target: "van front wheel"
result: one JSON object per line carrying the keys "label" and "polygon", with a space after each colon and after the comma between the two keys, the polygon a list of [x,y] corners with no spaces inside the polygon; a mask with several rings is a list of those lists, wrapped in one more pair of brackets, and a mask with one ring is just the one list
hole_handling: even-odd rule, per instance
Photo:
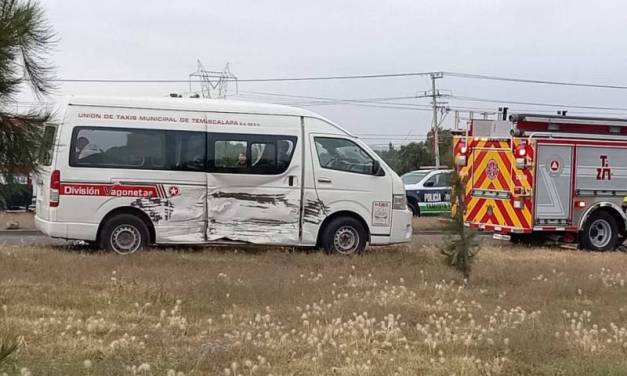
{"label": "van front wheel", "polygon": [[364,251],[367,241],[367,233],[363,225],[356,219],[349,217],[340,217],[334,219],[325,227],[322,238],[322,245],[327,253],[336,253],[344,255],[350,255],[359,254]]}
{"label": "van front wheel", "polygon": [[133,215],[127,214],[120,214],[111,218],[104,224],[100,238],[100,245],[103,249],[123,255],[131,254],[143,248],[148,244],[149,238],[149,231],[145,223],[139,218]]}

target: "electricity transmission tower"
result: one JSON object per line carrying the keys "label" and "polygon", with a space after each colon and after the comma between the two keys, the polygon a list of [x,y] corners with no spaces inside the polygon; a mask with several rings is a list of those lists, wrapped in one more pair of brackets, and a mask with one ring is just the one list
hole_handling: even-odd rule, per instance
{"label": "electricity transmission tower", "polygon": [[226,99],[228,92],[229,82],[235,82],[235,92],[238,93],[238,83],[237,78],[230,70],[229,64],[228,62],[222,71],[212,71],[205,69],[201,61],[197,59],[197,70],[189,74],[189,91],[192,92],[192,81],[199,81],[201,89],[200,93],[203,98]]}

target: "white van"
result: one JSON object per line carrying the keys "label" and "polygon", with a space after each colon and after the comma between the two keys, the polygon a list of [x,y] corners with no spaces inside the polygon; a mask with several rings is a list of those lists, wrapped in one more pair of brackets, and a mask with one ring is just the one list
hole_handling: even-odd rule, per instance
{"label": "white van", "polygon": [[362,252],[367,244],[381,245],[408,241],[413,233],[402,180],[383,161],[362,142],[340,127],[312,112],[285,106],[216,100],[172,98],[121,98],[71,97],[63,106],[58,128],[49,125],[45,130],[46,147],[42,170],[37,179],[36,227],[51,237],[83,240],[122,254],[131,253],[151,244],[186,244],[239,243],[321,247],[330,252],[352,254]]}

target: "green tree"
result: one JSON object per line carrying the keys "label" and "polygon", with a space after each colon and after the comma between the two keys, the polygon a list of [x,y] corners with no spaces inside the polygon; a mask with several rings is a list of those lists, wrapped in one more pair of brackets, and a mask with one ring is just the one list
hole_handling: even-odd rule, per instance
{"label": "green tree", "polygon": [[467,181],[468,179],[459,175],[455,169],[451,177],[451,202],[453,209],[453,215],[445,231],[447,235],[441,248],[441,251],[445,257],[446,263],[454,267],[463,274],[465,285],[469,282],[472,264],[475,256],[479,251],[480,247],[476,239],[476,233],[473,229],[467,228],[464,224],[464,214],[466,211],[465,194]]}
{"label": "green tree", "polygon": [[389,143],[387,150],[375,149],[375,151],[386,163],[392,169],[397,172],[399,171],[399,165],[400,161],[399,156],[399,150],[395,148],[393,144]]}
{"label": "green tree", "polygon": [[54,35],[44,16],[43,10],[36,1],[0,0],[0,177],[0,209],[6,199],[15,189],[12,176],[18,174],[27,174],[37,169],[40,146],[43,138],[42,125],[50,119],[50,113],[45,110],[31,110],[26,113],[19,113],[14,109],[16,96],[26,83],[38,99],[54,90],[49,80],[53,68],[46,61],[48,50],[54,42]]}

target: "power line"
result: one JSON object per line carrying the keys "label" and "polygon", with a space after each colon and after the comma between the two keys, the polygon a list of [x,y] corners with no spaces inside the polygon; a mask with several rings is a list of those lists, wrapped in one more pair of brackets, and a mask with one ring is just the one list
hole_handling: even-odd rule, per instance
{"label": "power line", "polygon": [[[445,76],[469,79],[476,79],[523,83],[550,85],[582,87],[591,88],[616,89],[625,90],[627,86],[623,85],[617,85],[576,82],[509,77],[458,72],[411,72],[380,74],[346,75],[324,76],[284,77],[277,77],[238,79],[237,82],[284,82],[307,81],[338,80],[365,79],[390,78],[411,77],[424,77],[434,74],[440,74]],[[59,78],[49,80],[50,82],[71,83],[191,83],[196,83],[205,82],[202,80],[159,79],[89,79]]]}
{"label": "power line", "polygon": [[[319,76],[297,77],[262,78],[237,79],[238,82],[280,82],[303,81],[341,80],[356,79],[388,78],[401,77],[427,76],[431,72],[409,72],[407,73],[375,74],[357,75]],[[205,82],[202,80],[191,80],[165,79],[84,79],[61,78],[57,79],[50,79],[49,82],[82,83],[191,83]]]}
{"label": "power line", "polygon": [[549,107],[577,108],[580,109],[603,110],[610,111],[627,111],[627,108],[622,107],[612,107],[590,106],[573,105],[563,104],[542,103],[534,102],[515,101],[504,99],[493,99],[472,97],[464,96],[460,96],[452,95],[451,97],[461,100],[468,101],[484,102],[506,104],[514,104],[527,105]]}
{"label": "power line", "polygon": [[377,98],[349,99],[322,97],[295,95],[261,92],[239,91],[248,97],[251,93],[253,96],[271,96],[292,99],[311,99],[316,101],[293,102],[283,103],[289,105],[305,107],[310,106],[339,105],[349,105],[391,109],[398,109],[424,111],[430,111],[427,105],[414,104],[410,103],[386,103],[386,101],[404,99],[415,99],[416,96],[379,97]]}
{"label": "power line", "polygon": [[548,80],[530,79],[506,77],[498,76],[452,72],[441,72],[447,76],[471,79],[477,79],[501,81],[523,83],[550,85],[567,86],[610,89],[619,89],[623,90],[627,89],[627,86],[621,85],[614,85],[590,83],[574,82],[560,81]]}
{"label": "power line", "polygon": [[[415,99],[418,97],[414,95],[412,96],[380,97],[350,99],[340,98],[309,96],[286,94],[274,93],[268,92],[246,91],[240,91],[243,93],[248,93],[258,95],[273,96],[290,98],[313,99],[328,101],[349,102],[385,102],[393,100],[411,99]],[[400,105],[416,105],[409,103],[397,103]],[[425,105],[427,107],[431,106]]]}

